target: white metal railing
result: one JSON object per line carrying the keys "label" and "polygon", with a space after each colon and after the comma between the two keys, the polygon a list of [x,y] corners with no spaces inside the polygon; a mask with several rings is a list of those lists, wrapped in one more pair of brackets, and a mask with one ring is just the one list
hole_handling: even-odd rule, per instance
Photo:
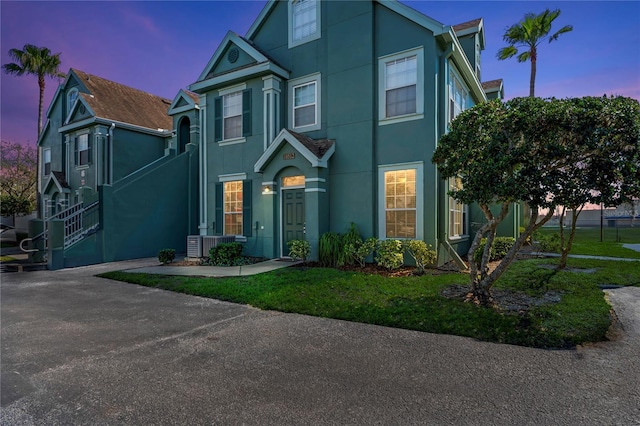
{"label": "white metal railing", "polygon": [[48,220],[45,225],[45,235],[48,231],[48,224],[50,220],[56,219],[64,221],[64,249],[68,248],[99,228],[99,200],[85,206],[84,203],[79,203],[52,216]]}

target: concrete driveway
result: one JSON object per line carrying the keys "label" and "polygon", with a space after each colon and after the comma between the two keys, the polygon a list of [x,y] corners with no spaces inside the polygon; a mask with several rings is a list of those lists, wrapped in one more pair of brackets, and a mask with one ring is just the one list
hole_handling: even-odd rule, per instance
{"label": "concrete driveway", "polygon": [[149,260],[63,270],[1,275],[1,424],[6,425],[137,424],[174,425],[249,424],[421,424],[486,425],[561,424],[640,425],[640,288],[627,288],[609,292],[623,329],[618,340],[572,351],[550,351],[479,342],[468,338],[423,333],[268,311],[101,279],[92,275],[110,269],[127,269],[157,262]]}

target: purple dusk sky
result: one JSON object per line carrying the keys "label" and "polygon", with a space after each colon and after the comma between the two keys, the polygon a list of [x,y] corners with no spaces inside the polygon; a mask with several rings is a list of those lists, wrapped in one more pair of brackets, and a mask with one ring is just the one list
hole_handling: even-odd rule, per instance
{"label": "purple dusk sky", "polygon": [[[196,80],[228,30],[244,35],[263,7],[266,1],[230,1],[164,2],[140,1],[87,2],[71,1],[14,2],[2,0],[0,4],[1,51],[0,60],[2,64],[9,62],[8,50],[30,44],[47,47],[54,53],[61,52],[63,73],[72,67],[173,100],[180,88],[185,88]],[[540,13],[546,8],[562,10],[554,25],[555,31],[568,23],[574,25],[574,31],[563,35],[555,42],[542,44],[539,54],[536,95],[542,97],[566,97],[620,95],[640,99],[640,2],[591,1],[569,2],[529,1],[525,2],[449,1],[404,1],[408,5],[444,24],[451,25],[483,17],[485,25],[486,49],[483,53],[482,76],[483,81],[504,78],[506,99],[528,95],[530,63],[518,63],[516,59],[498,61],[494,56],[503,45],[502,36],[506,27],[518,21],[528,12]],[[37,80],[32,76],[15,77],[1,73],[1,139],[33,144],[36,140],[38,95]],[[50,78],[46,83],[44,106],[45,112],[55,92],[59,81]]]}

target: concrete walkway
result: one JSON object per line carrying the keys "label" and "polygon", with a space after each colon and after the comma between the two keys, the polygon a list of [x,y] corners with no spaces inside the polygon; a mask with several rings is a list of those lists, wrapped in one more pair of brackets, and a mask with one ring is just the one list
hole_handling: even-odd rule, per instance
{"label": "concrete walkway", "polygon": [[245,276],[258,274],[271,271],[302,263],[301,261],[282,260],[278,259],[274,259],[254,264],[239,266],[222,267],[210,266],[185,266],[161,265],[149,266],[126,269],[125,272],[133,272],[153,274],[195,276],[218,277]]}

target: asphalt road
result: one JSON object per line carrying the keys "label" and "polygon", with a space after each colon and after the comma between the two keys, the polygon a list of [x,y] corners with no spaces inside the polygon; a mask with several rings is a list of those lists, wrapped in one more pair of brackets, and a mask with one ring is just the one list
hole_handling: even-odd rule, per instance
{"label": "asphalt road", "polygon": [[467,338],[417,332],[259,310],[249,307],[156,290],[94,277],[100,271],[138,266],[134,261],[68,270],[1,274],[1,425],[168,425],[255,424],[516,425],[639,425],[640,417],[640,288],[613,289],[609,296],[620,320],[617,340],[575,350],[552,351],[480,342]]}

